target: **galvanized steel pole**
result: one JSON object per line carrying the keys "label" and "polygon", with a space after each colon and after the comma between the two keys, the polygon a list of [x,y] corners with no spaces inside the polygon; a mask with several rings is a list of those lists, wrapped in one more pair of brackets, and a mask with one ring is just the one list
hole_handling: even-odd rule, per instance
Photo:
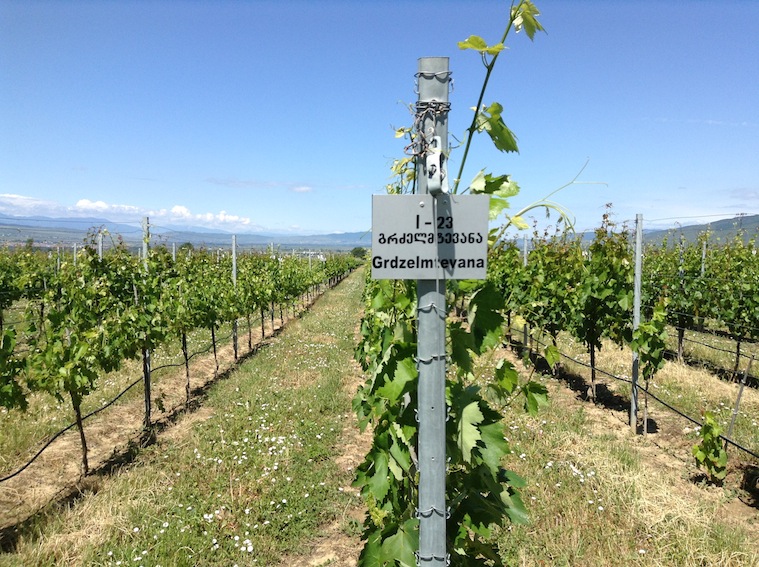
{"label": "galvanized steel pole", "polygon": [[[419,375],[418,400],[419,433],[418,438],[419,478],[419,499],[417,513],[420,523],[420,543],[417,558],[417,565],[447,565],[446,536],[447,509],[445,495],[446,460],[445,437],[447,411],[445,396],[446,362],[445,358],[446,304],[444,274],[439,280],[417,280],[418,310],[418,344],[417,351]],[[417,115],[419,122],[420,148],[425,149],[438,136],[440,147],[436,150],[445,152],[447,148],[448,97],[450,80],[448,57],[419,58],[417,75],[419,96],[417,104]],[[426,170],[425,155],[417,155],[416,168],[419,194],[430,194],[428,179],[433,173]]]}
{"label": "galvanized steel pole", "polygon": [[[634,279],[633,322],[633,331],[637,330],[640,324],[642,259],[642,215],[637,213],[636,218],[635,264]],[[638,393],[639,365],[639,356],[637,352],[633,352],[632,367],[632,380],[631,395],[630,418],[630,426],[635,433],[637,429]]]}
{"label": "galvanized steel pole", "polygon": [[[232,275],[233,293],[237,295],[237,242],[236,235],[232,235]],[[234,360],[238,361],[238,321],[236,314],[232,326]]]}

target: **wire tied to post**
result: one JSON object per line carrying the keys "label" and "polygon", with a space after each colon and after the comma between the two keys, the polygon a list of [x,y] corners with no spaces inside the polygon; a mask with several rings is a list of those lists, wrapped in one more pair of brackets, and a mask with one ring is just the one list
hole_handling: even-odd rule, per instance
{"label": "wire tied to post", "polygon": [[433,555],[427,556],[423,556],[417,551],[415,555],[417,567],[420,567],[424,564],[421,562],[430,562],[435,561],[440,562],[445,561],[446,567],[450,566],[451,563],[450,554],[446,554],[445,556],[439,556]]}

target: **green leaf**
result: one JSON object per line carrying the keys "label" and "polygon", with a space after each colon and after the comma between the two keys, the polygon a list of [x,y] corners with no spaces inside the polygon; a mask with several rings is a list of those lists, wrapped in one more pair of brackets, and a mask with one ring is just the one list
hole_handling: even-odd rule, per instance
{"label": "green leaf", "polygon": [[509,175],[494,176],[490,174],[485,174],[482,169],[475,177],[470,184],[470,191],[474,194],[487,194],[496,195],[505,198],[512,197],[518,194],[520,189],[517,183],[511,180]]}
{"label": "green leaf", "polygon": [[534,40],[535,31],[545,31],[543,27],[537,20],[540,13],[535,5],[529,0],[524,0],[516,7],[512,8],[512,19],[517,33],[523,29],[530,39]]}
{"label": "green leaf", "polygon": [[478,131],[484,131],[488,133],[497,149],[504,152],[519,152],[515,136],[511,130],[507,127],[502,118],[503,107],[499,103],[495,102],[488,107],[479,112],[476,119],[476,126]]}
{"label": "green leaf", "polygon": [[381,536],[381,529],[376,529],[367,537],[362,551],[360,555],[358,563],[359,567],[383,567],[383,563],[381,557],[381,547],[382,543]]}
{"label": "green leaf", "polygon": [[[392,403],[396,402],[403,394],[407,384],[415,379],[418,374],[413,358],[406,357],[395,364],[394,371],[389,380],[386,380],[384,385],[377,390],[378,395],[385,398]],[[392,368],[392,364],[387,366]]]}
{"label": "green leaf", "polygon": [[498,363],[495,370],[495,376],[498,386],[502,388],[508,394],[512,394],[518,385],[518,373],[513,365],[505,359],[501,359]]}
{"label": "green leaf", "polygon": [[530,381],[522,387],[526,398],[524,406],[530,415],[536,415],[540,407],[548,406],[547,393],[547,388],[542,384]]}
{"label": "green leaf", "polygon": [[464,50],[471,49],[483,53],[487,53],[491,55],[495,55],[506,49],[502,42],[489,47],[482,37],[474,35],[470,35],[466,40],[458,42],[458,48]]}
{"label": "green leaf", "polygon": [[464,372],[469,373],[473,371],[473,362],[470,354],[475,348],[473,337],[469,331],[463,328],[460,322],[451,323],[448,330],[451,342],[451,361],[455,364]]}
{"label": "green leaf", "polygon": [[519,494],[515,491],[504,489],[501,493],[501,499],[506,507],[506,513],[511,521],[516,524],[525,524],[529,523],[529,517],[525,506]]}
{"label": "green leaf", "polygon": [[402,567],[416,567],[416,558],[415,553],[418,549],[419,536],[418,533],[418,520],[414,519],[409,519],[399,526],[395,534],[388,537],[382,542],[381,551],[381,564],[395,565],[396,560]]}
{"label": "green leaf", "polygon": [[513,216],[509,218],[510,223],[514,225],[517,229],[521,230],[525,230],[529,228],[529,225],[522,217],[517,215],[518,216]]}
{"label": "green leaf", "polygon": [[554,368],[561,360],[561,355],[557,347],[553,345],[548,345],[544,350],[544,356],[547,363],[549,367]]}
{"label": "green leaf", "polygon": [[471,332],[474,339],[475,351],[480,354],[491,348],[499,345],[503,334],[503,318],[499,311],[502,305],[502,297],[490,282],[475,293],[470,301],[468,316]]}
{"label": "green leaf", "polygon": [[390,432],[392,436],[393,442],[390,447],[390,453],[392,460],[400,466],[403,471],[408,472],[411,466],[411,460],[409,448],[409,441],[400,425],[396,423],[392,423]]}
{"label": "green leaf", "polygon": [[499,422],[485,425],[480,428],[481,439],[484,445],[481,451],[483,461],[488,467],[494,479],[496,479],[501,465],[502,458],[511,452],[510,447],[504,436],[503,424]]}
{"label": "green leaf", "polygon": [[464,407],[459,419],[458,428],[458,443],[465,461],[471,464],[472,451],[481,437],[479,430],[476,426],[483,421],[484,417],[479,407],[478,401],[474,401]]}
{"label": "green leaf", "polygon": [[387,454],[381,450],[375,450],[372,456],[374,465],[372,474],[368,479],[367,488],[376,500],[382,502],[390,489],[390,485],[388,477],[389,469]]}
{"label": "green leaf", "polygon": [[489,204],[489,221],[493,221],[499,217],[502,212],[510,207],[508,200],[499,197],[491,196]]}

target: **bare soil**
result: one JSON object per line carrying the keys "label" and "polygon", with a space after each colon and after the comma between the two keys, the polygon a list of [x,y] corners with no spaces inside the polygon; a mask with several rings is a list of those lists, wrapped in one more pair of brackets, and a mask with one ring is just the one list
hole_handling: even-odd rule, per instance
{"label": "bare soil", "polygon": [[[79,467],[80,449],[78,434],[73,430],[64,435],[48,448],[36,462],[16,477],[0,485],[0,542],[11,536],[15,527],[33,516],[50,503],[74,498],[78,495],[96,489],[99,478],[107,475],[114,465],[131,459],[135,447],[145,442],[142,426],[144,402],[140,399],[110,409],[85,423],[93,473],[83,478]],[[724,519],[742,527],[759,538],[759,468],[733,453],[727,480],[722,488],[707,485],[691,460],[691,442],[683,431],[690,425],[676,415],[656,409],[649,415],[649,434],[635,437],[637,447],[646,466],[678,480],[673,489],[684,498],[711,501]],[[163,396],[165,412],[155,410],[156,433],[163,439],[183,439],[191,424],[209,418],[212,414],[200,404],[204,392],[210,384],[232,371],[236,365],[231,345],[225,345],[218,350],[220,376],[215,376],[215,364],[212,353],[194,360],[191,372],[194,396],[190,410],[185,410],[185,377],[183,368],[170,376],[163,376],[154,390],[156,397]],[[357,497],[354,504],[344,510],[342,516],[323,528],[321,537],[310,543],[306,557],[284,557],[280,567],[292,565],[355,567],[362,547],[360,539],[356,534],[364,519],[365,510]],[[560,377],[551,389],[552,403],[573,406],[583,404],[592,435],[613,435],[630,438],[627,410],[619,405],[610,384],[605,389],[607,395],[594,404],[586,399],[586,386],[580,377]],[[342,453],[335,458],[342,471],[353,472],[371,445],[371,431],[360,433],[352,416],[344,420]],[[354,361],[352,379],[344,385],[351,397],[364,378]],[[254,335],[254,352],[268,341],[272,341],[281,327],[276,326],[264,337]],[[518,366],[521,362],[510,353],[505,353]],[[352,487],[346,485],[343,490],[356,492]],[[241,337],[240,344],[247,344],[247,337]],[[175,426],[178,416],[185,416]]]}
{"label": "bare soil", "polygon": [[162,399],[163,412],[154,403],[152,409],[153,432],[147,436],[143,428],[144,402],[141,398],[114,405],[85,421],[84,426],[88,449],[89,475],[83,477],[81,469],[81,446],[78,431],[73,428],[58,438],[24,471],[0,485],[0,550],[5,540],[12,539],[16,527],[29,520],[51,503],[75,500],[80,495],[97,489],[100,480],[116,467],[133,459],[139,446],[154,442],[157,436],[174,436],[182,434],[172,426],[181,415],[192,414],[193,420],[182,420],[183,425],[209,416],[205,411],[199,411],[204,394],[210,385],[226,376],[249,355],[256,352],[281,331],[280,319],[275,317],[275,326],[266,328],[266,337],[262,337],[260,328],[252,330],[253,351],[247,352],[247,333],[239,338],[238,362],[234,361],[234,351],[231,342],[217,347],[219,370],[217,375],[213,352],[192,358],[190,369],[191,400],[186,406],[186,378],[184,366],[162,376],[152,387],[152,400]]}

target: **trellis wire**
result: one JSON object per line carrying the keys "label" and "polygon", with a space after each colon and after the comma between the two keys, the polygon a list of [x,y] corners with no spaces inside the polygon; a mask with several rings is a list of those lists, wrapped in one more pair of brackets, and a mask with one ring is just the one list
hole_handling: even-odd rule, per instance
{"label": "trellis wire", "polygon": [[[658,397],[643,386],[638,385],[638,389],[646,393],[663,406],[701,428],[702,423],[679,409]],[[759,454],[741,445],[735,441],[724,435],[720,435],[720,438],[727,443],[748,454],[759,460]],[[632,385],[632,380],[624,377],[617,376],[595,366],[595,371],[615,380],[627,383]],[[564,353],[559,351],[560,356],[577,364],[590,369],[591,365]],[[530,337],[534,342],[542,346],[547,346],[548,344],[535,337]],[[516,331],[521,333],[521,329],[510,327],[510,331]]]}
{"label": "trellis wire", "polygon": [[[52,435],[36,453],[31,459],[14,472],[4,477],[0,478],[0,483],[7,481],[19,475],[36,461],[43,452],[56,440],[62,435],[77,425],[75,421]],[[83,422],[111,406],[135,386],[145,379],[141,377],[129,384],[129,385],[112,399],[100,407],[83,416],[81,421]],[[170,363],[152,368],[153,373],[169,368],[182,367],[185,363]],[[188,356],[188,360],[192,360],[193,358],[202,354],[207,354],[214,346],[210,344],[205,348],[194,352]],[[229,340],[234,336],[231,332],[229,335],[224,335],[219,339],[223,342]],[[253,318],[252,322],[258,322],[258,318]],[[334,285],[343,280],[338,279]],[[256,351],[255,347],[252,352]]]}

